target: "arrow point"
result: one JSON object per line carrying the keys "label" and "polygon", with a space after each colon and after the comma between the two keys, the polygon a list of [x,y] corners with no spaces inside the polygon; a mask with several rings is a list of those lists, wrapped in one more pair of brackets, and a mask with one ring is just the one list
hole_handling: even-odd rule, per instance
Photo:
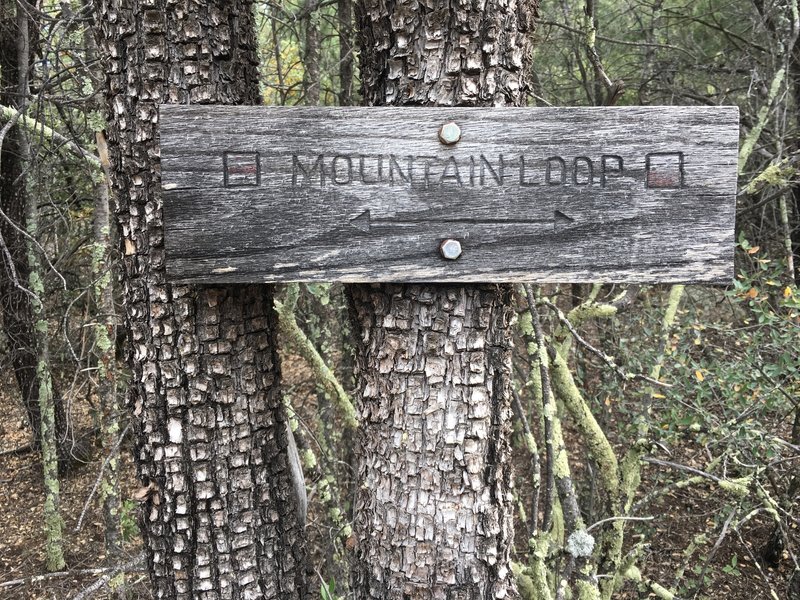
{"label": "arrow point", "polygon": [[369,232],[371,227],[370,218],[370,210],[366,210],[350,220],[350,224],[357,229],[363,232]]}
{"label": "arrow point", "polygon": [[560,227],[567,226],[574,223],[575,219],[558,210],[554,210],[554,229],[558,229]]}

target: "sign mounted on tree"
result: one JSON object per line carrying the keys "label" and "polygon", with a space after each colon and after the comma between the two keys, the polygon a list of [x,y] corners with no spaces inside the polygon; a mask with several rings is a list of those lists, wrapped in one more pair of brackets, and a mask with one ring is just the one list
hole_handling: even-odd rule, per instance
{"label": "sign mounted on tree", "polygon": [[302,281],[581,282],[724,282],[732,280],[738,131],[737,107],[510,108],[311,108],[161,105],[160,132],[167,274],[173,281],[207,283]]}

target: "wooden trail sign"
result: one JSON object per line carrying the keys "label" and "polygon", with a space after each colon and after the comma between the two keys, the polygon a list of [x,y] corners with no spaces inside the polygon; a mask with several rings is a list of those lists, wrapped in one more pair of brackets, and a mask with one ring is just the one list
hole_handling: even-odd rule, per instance
{"label": "wooden trail sign", "polygon": [[159,113],[167,274],[173,281],[214,283],[298,281],[585,282],[724,282],[732,280],[739,109],[732,107],[524,108],[307,108],[162,105]]}

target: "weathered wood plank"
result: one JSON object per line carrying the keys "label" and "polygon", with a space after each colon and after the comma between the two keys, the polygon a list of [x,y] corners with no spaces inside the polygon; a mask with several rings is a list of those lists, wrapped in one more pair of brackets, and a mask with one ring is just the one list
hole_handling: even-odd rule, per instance
{"label": "weathered wood plank", "polygon": [[[167,273],[173,281],[220,283],[264,281],[513,281],[726,282],[733,277],[734,215],[738,137],[737,107],[515,108],[308,108],[162,105],[160,127]],[[459,143],[444,146],[437,136],[441,124],[455,121],[462,131]],[[457,260],[444,260],[439,249],[442,239],[459,239],[463,252]]]}

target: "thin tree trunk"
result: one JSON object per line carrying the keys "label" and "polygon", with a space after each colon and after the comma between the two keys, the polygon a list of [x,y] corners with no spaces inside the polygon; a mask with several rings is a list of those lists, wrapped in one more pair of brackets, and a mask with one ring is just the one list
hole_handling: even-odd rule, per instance
{"label": "thin tree trunk", "polygon": [[795,275],[796,271],[794,257],[793,231],[791,213],[792,212],[791,205],[787,201],[786,194],[782,194],[778,200],[778,208],[781,232],[787,271],[787,279],[789,283],[796,283]]}
{"label": "thin tree trunk", "polygon": [[303,64],[304,68],[303,85],[305,97],[305,104],[313,106],[318,105],[320,101],[320,41],[319,18],[317,11],[317,0],[307,0],[305,6],[308,13],[305,19],[305,40],[303,56]]}
{"label": "thin tree trunk", "polygon": [[43,283],[43,268],[38,255],[40,249],[32,240],[38,239],[39,230],[38,221],[38,208],[34,197],[29,195],[26,204],[26,212],[27,233],[33,239],[28,241],[28,260],[30,268],[28,280],[30,291],[38,297],[31,302],[34,334],[34,348],[36,352],[36,380],[38,384],[37,393],[40,422],[40,446],[42,458],[44,493],[44,524],[46,539],[46,565],[48,571],[58,571],[65,567],[62,532],[63,528],[63,521],[60,514],[60,484],[58,474],[58,460],[55,403],[50,365],[49,340],[49,327],[44,306],[41,299],[45,298],[45,289]]}
{"label": "thin tree trunk", "polygon": [[[793,276],[795,285],[800,285],[800,184],[796,183],[792,186],[790,200],[787,209],[787,216],[792,215],[789,217],[790,223],[790,230],[789,234],[794,270]],[[795,108],[800,106],[800,43],[796,43],[793,49],[791,60],[789,64],[790,81],[789,83]],[[797,143],[793,144],[796,148]]]}
{"label": "thin tree trunk", "polygon": [[794,281],[795,285],[800,285],[800,185],[795,184],[792,188],[791,193],[791,204],[789,205],[793,210],[793,219],[790,233],[791,249],[794,259]]}
{"label": "thin tree trunk", "polygon": [[353,5],[352,0],[337,0],[337,12],[339,24],[338,36],[339,42],[339,77],[340,81],[339,96],[339,106],[348,106],[353,104],[354,57],[353,48]]}
{"label": "thin tree trunk", "polygon": [[[513,532],[512,479],[509,442],[511,418],[510,372],[512,307],[509,285],[398,285],[351,286],[350,291],[360,342],[358,357],[358,397],[361,426],[355,526],[358,552],[353,581],[357,598],[453,598],[478,600],[516,597],[510,567]],[[530,53],[529,38],[537,3],[533,0],[490,1],[480,5],[457,5],[441,0],[424,5],[404,0],[390,5],[378,0],[365,0],[357,6],[361,37],[361,68],[364,102],[370,105],[524,105]]]}
{"label": "thin tree trunk", "polygon": [[[39,235],[39,217],[36,197],[30,194],[25,194],[24,220],[27,234],[26,239],[29,289],[32,293],[31,310],[33,333],[33,351],[36,361],[36,371],[37,393],[40,423],[40,446],[42,458],[44,493],[44,525],[46,540],[46,569],[51,572],[63,569],[65,565],[63,549],[63,521],[60,514],[60,484],[58,476],[58,461],[55,404],[50,366],[49,341],[49,326],[43,301],[45,297],[44,272],[40,255],[41,250],[37,242]],[[28,72],[30,61],[30,35],[28,13],[32,8],[26,0],[17,0],[17,94],[20,112],[24,114],[29,95]],[[30,158],[30,150],[25,134],[21,133],[17,139],[20,161],[24,169]]]}
{"label": "thin tree trunk", "polygon": [[[111,168],[105,134],[99,130],[94,136],[104,178],[94,184],[92,264],[92,298],[94,305],[94,336],[93,357],[96,367],[95,376],[101,416],[100,433],[105,464],[100,496],[103,505],[104,531],[107,564],[112,567],[119,564],[122,552],[122,499],[120,493],[120,449],[125,418],[124,407],[118,385],[118,367],[116,354],[117,318],[114,301],[113,256],[110,210],[111,182]],[[91,28],[86,28],[83,39],[88,64],[92,64],[98,57],[97,47]],[[117,577],[123,580],[114,588],[115,597],[125,598],[124,572]],[[96,81],[102,81],[103,75],[100,63],[94,63],[92,74]],[[102,100],[98,95],[92,105],[93,109],[102,112]],[[92,0],[83,0],[84,5],[90,12]]]}
{"label": "thin tree trunk", "polygon": [[96,134],[98,151],[104,168],[105,180],[95,185],[95,199],[93,217],[93,233],[92,264],[93,298],[95,307],[94,352],[96,363],[97,394],[101,410],[101,434],[103,451],[108,460],[102,487],[102,495],[106,553],[110,566],[116,565],[122,550],[121,503],[119,484],[119,450],[124,408],[117,388],[117,371],[115,345],[117,325],[113,294],[112,259],[109,206],[110,186],[110,169],[107,146],[102,131]]}
{"label": "thin tree trunk", "polygon": [[143,533],[154,597],[176,599],[211,598],[305,599],[304,515],[294,483],[304,489],[290,465],[290,434],[279,390],[280,375],[275,343],[277,328],[270,286],[195,287],[170,284],[165,277],[157,134],[159,102],[257,104],[259,96],[251,0],[205,3],[175,3],[170,0],[96,0],[98,45],[107,59],[107,104],[111,119],[108,135],[121,244],[123,291],[132,370],[130,396],[137,435],[136,462],[143,486],[138,496],[143,500]]}
{"label": "thin tree trunk", "polygon": [[[41,430],[41,417],[38,394],[40,385],[37,376],[37,357],[31,297],[20,286],[27,287],[30,274],[26,239],[22,232],[27,230],[25,219],[25,208],[28,197],[23,157],[26,151],[23,127],[13,127],[3,139],[0,157],[0,227],[0,303],[4,330],[9,341],[12,367],[32,434],[34,446],[40,450]],[[20,110],[25,98],[19,94],[20,79],[26,77],[28,66],[21,73],[18,41],[22,33],[18,28],[16,0],[3,0],[0,12],[0,104]],[[70,447],[67,441],[67,419],[59,393],[54,392],[55,427],[59,460],[62,467],[67,465]]]}

